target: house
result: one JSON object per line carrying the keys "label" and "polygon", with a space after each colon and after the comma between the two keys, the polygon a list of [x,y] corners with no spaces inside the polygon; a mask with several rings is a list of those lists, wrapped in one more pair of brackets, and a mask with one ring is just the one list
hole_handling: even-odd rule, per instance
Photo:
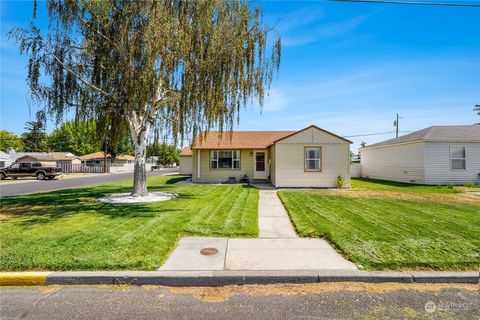
{"label": "house", "polygon": [[[102,151],[99,152],[96,152],[84,155],[80,157],[83,163],[87,166],[99,166],[104,167],[105,153]],[[110,163],[111,159],[111,155],[107,153],[106,157],[107,159],[107,163]]]}
{"label": "house", "polygon": [[480,167],[480,125],[465,125],[461,126],[432,126],[406,135],[367,146],[361,149],[362,177],[420,184],[438,185],[447,184],[463,184],[479,181]]}
{"label": "house", "polygon": [[192,150],[189,148],[186,148],[182,149],[179,155],[179,173],[185,175],[192,175],[193,166],[192,157]]}
{"label": "house", "polygon": [[56,160],[52,158],[47,154],[48,155],[25,155],[18,157],[15,159],[15,163],[22,163],[39,162],[45,167],[57,167],[57,162]]}
{"label": "house", "polygon": [[2,151],[0,151],[0,167],[6,167],[12,164],[12,160],[9,154],[6,153]]}
{"label": "house", "polygon": [[198,136],[192,146],[192,182],[213,183],[225,182],[233,179],[239,181],[246,176],[250,179],[269,181],[276,187],[335,187],[338,176],[342,176],[348,185],[350,180],[349,169],[349,163],[350,141],[327,131],[313,125],[298,131],[237,131],[220,133],[216,131],[207,132]]}
{"label": "house", "polygon": [[81,165],[82,160],[81,159],[81,158],[76,156],[71,153],[52,153],[48,154],[48,158],[49,157],[56,160],[57,164],[57,166],[61,167],[64,166],[76,166]]}
{"label": "house", "polygon": [[115,157],[113,161],[114,163],[122,165],[129,164],[133,164],[135,159],[135,157],[130,155],[119,155]]}

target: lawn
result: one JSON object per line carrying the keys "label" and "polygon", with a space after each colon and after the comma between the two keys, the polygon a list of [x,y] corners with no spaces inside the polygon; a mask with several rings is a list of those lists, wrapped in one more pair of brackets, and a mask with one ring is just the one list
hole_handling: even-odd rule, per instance
{"label": "lawn", "polygon": [[480,263],[480,197],[467,194],[456,188],[409,185],[362,179],[353,179],[351,191],[304,190],[287,190],[279,192],[280,198],[285,205],[300,236],[309,237],[322,237],[328,241],[350,260],[368,270],[478,270]]}
{"label": "lawn", "polygon": [[105,185],[99,185],[32,195],[1,199],[0,248],[0,270],[117,270],[121,269],[134,270],[153,270],[153,266],[162,264],[174,248],[179,237],[186,235],[238,237],[256,237],[258,233],[257,215],[258,197],[257,189],[246,186],[194,186],[173,184],[179,177],[148,177],[149,191],[159,190],[177,193],[179,197],[169,201],[147,204],[115,205],[98,203],[95,199],[103,195],[118,192],[128,192],[131,187],[131,180]]}

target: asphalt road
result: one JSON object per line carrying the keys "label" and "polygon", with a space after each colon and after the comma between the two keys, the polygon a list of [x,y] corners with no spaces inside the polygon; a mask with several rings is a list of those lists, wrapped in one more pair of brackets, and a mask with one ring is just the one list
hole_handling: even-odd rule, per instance
{"label": "asphalt road", "polygon": [[[128,173],[106,174],[84,177],[62,179],[46,180],[39,181],[35,180],[27,182],[7,184],[0,184],[0,198],[18,195],[26,195],[35,193],[52,191],[78,187],[88,185],[104,183],[133,178],[133,172],[126,172]],[[163,169],[159,171],[148,171],[146,176],[153,176],[164,175],[178,172],[177,168]]]}
{"label": "asphalt road", "polygon": [[421,319],[480,319],[480,305],[478,285],[450,285],[441,287],[437,285],[401,284],[380,284],[324,283],[307,285],[234,286],[219,288],[179,288],[151,286],[81,286],[59,287],[2,287],[0,295],[0,319],[6,319],[242,319]]}

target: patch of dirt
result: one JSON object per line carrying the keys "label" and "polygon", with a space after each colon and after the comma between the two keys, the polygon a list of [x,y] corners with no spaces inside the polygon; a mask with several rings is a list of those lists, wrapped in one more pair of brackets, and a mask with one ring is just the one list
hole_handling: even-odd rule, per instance
{"label": "patch of dirt", "polygon": [[234,285],[219,287],[178,287],[156,286],[140,286],[145,290],[149,290],[157,288],[167,289],[171,294],[180,295],[191,295],[196,298],[203,301],[213,303],[226,301],[235,295],[264,296],[278,295],[283,296],[296,296],[310,294],[318,294],[330,292],[347,291],[359,291],[380,294],[387,292],[406,290],[413,290],[423,292],[438,292],[443,289],[452,288],[478,292],[478,285],[474,284],[421,284],[383,283],[377,284],[353,282],[331,282],[327,283],[295,284],[246,285]]}
{"label": "patch of dirt", "polygon": [[466,193],[453,193],[449,194],[435,193],[425,193],[403,192],[390,191],[370,190],[339,190],[334,192],[339,195],[357,198],[384,199],[411,201],[415,201],[443,203],[461,203],[480,204],[480,197]]}

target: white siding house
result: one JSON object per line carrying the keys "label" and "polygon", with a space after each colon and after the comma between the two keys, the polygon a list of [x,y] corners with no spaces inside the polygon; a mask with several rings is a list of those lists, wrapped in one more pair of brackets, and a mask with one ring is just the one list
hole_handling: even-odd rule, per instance
{"label": "white siding house", "polygon": [[217,132],[210,132],[197,138],[192,148],[193,156],[193,170],[192,181],[203,183],[218,183],[235,180],[240,181],[245,179],[268,182],[279,188],[287,187],[326,188],[336,187],[336,182],[339,176],[343,177],[347,186],[350,184],[349,163],[350,141],[312,125],[299,131],[236,131],[222,135]]}
{"label": "white siding house", "polygon": [[368,178],[429,185],[454,184],[477,183],[480,179],[480,125],[471,125],[469,126],[432,126],[406,135],[401,137],[385,141],[362,148],[361,154],[362,176]]}

